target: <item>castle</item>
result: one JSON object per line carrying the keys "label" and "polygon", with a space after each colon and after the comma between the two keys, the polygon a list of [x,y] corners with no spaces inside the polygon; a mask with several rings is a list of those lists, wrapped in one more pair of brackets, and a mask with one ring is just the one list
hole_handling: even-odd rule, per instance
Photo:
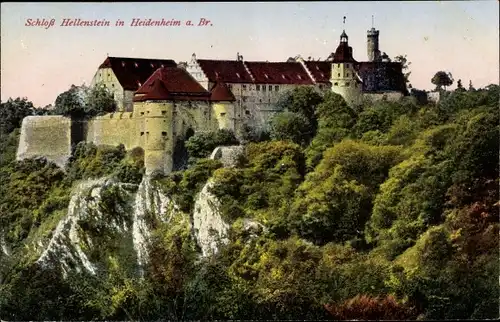
{"label": "castle", "polygon": [[114,145],[123,144],[127,150],[137,147],[144,148],[146,173],[157,171],[168,173],[175,169],[173,157],[177,144],[197,131],[214,131],[218,129],[229,129],[238,134],[245,125],[258,130],[263,130],[271,116],[280,110],[275,105],[283,94],[297,87],[308,86],[320,92],[332,91],[341,95],[349,105],[354,106],[366,99],[378,100],[383,99],[396,100],[407,94],[401,63],[391,62],[385,53],[381,55],[379,48],[379,31],[372,28],[367,35],[368,62],[358,62],[353,57],[353,49],[349,46],[347,34],[343,30],[337,49],[324,61],[305,60],[299,56],[280,62],[245,61],[239,53],[236,60],[214,60],[198,59],[194,53],[190,61],[183,65],[170,60],[107,57],[97,70],[91,85],[102,85],[112,94],[117,104],[117,112],[94,118],[77,130],[74,124],[62,116],[31,116],[23,120],[17,158],[21,159],[30,157],[43,156],[63,166],[71,153],[71,146],[75,141],[75,132],[80,130],[79,139],[99,145]]}

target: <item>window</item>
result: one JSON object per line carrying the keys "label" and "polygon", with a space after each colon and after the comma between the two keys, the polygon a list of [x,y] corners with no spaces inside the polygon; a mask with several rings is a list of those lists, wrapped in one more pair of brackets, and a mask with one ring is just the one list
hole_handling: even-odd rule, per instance
{"label": "window", "polygon": [[340,68],[340,64],[341,63],[337,64],[337,67]]}
{"label": "window", "polygon": [[268,89],[270,90],[268,91],[272,91],[272,86],[270,84]]}
{"label": "window", "polygon": [[242,85],[243,90],[246,90],[246,85]]}
{"label": "window", "polygon": [[348,64],[346,64],[346,68],[350,68],[350,65]]}
{"label": "window", "polygon": [[166,115],[166,111],[162,111],[162,113],[161,111],[162,115]]}
{"label": "window", "polygon": [[149,135],[149,132],[146,132],[146,135]]}
{"label": "window", "polygon": [[232,84],[228,84],[228,87],[231,91],[232,89]]}
{"label": "window", "polygon": [[111,85],[114,89],[114,84],[112,84]]}
{"label": "window", "polygon": [[336,82],[335,81],[334,86],[338,86],[338,82]]}
{"label": "window", "polygon": [[163,137],[167,136],[167,132],[162,132],[162,136],[165,136]]}
{"label": "window", "polygon": [[223,117],[227,114],[225,113],[220,113],[220,116]]}
{"label": "window", "polygon": [[106,84],[103,84],[103,87],[106,88],[107,87]]}
{"label": "window", "polygon": [[256,91],[260,91],[260,85],[256,85]]}
{"label": "window", "polygon": [[262,87],[263,91],[266,91],[266,86],[264,84]]}
{"label": "window", "polygon": [[144,115],[144,112],[141,112],[141,115]]}
{"label": "window", "polygon": [[277,84],[275,87],[275,91],[279,91],[279,87]]}
{"label": "window", "polygon": [[250,111],[246,110],[245,113],[246,115],[250,115]]}
{"label": "window", "polygon": [[350,86],[350,82],[348,82],[347,81],[346,86]]}
{"label": "window", "polygon": [[143,136],[144,134],[144,132],[140,132],[140,135]]}
{"label": "window", "polygon": [[151,111],[147,111],[147,114],[151,113],[149,112]]}

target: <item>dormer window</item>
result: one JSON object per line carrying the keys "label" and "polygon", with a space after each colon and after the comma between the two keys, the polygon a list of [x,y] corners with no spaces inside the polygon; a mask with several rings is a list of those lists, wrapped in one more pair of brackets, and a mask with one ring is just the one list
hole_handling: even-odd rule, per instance
{"label": "dormer window", "polygon": [[135,67],[138,67],[138,63],[136,63],[138,62],[134,63]]}
{"label": "dormer window", "polygon": [[286,76],[282,74],[282,78],[286,80]]}
{"label": "dormer window", "polygon": [[154,68],[154,64],[152,63],[150,64],[152,68]]}
{"label": "dormer window", "polygon": [[125,63],[126,62],[122,61],[122,67],[125,67]]}
{"label": "dormer window", "polygon": [[164,68],[164,64],[161,64],[161,68]]}
{"label": "dormer window", "polygon": [[302,79],[301,75],[297,75],[298,79],[302,80],[300,79]]}
{"label": "dormer window", "polygon": [[240,78],[241,78],[239,73],[236,73],[237,77]]}
{"label": "dormer window", "polygon": [[324,74],[325,73],[320,73],[321,77],[325,77]]}
{"label": "dormer window", "polygon": [[137,82],[137,83],[139,87],[142,86],[141,82]]}
{"label": "dormer window", "polygon": [[316,70],[320,71],[318,70],[320,70],[318,65],[317,67],[316,65]]}
{"label": "dormer window", "polygon": [[269,79],[269,76],[266,74],[264,74],[266,79]]}

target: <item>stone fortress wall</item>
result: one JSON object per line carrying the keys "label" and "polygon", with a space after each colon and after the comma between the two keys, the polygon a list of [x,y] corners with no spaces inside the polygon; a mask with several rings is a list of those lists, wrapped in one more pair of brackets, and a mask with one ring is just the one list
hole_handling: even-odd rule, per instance
{"label": "stone fortress wall", "polygon": [[44,157],[55,163],[60,167],[64,167],[71,154],[71,123],[70,119],[62,116],[28,116],[23,119],[22,123],[17,155],[18,160],[29,158]]}
{"label": "stone fortress wall", "polygon": [[[116,146],[123,143],[127,151],[139,146],[145,150],[145,166],[147,175],[157,170],[167,173],[171,172],[173,167],[173,152],[178,139],[184,140],[189,129],[195,132],[214,131],[220,128],[228,128],[226,118],[219,115],[226,113],[228,104],[217,104],[213,106],[204,102],[176,102],[135,102],[134,107],[134,112],[121,112],[109,113],[92,119],[85,123],[83,139],[87,142],[92,142],[97,145],[105,145]],[[44,157],[63,168],[71,154],[72,136],[75,126],[69,118],[61,116],[28,116],[23,121],[17,155],[18,160],[36,157]]]}

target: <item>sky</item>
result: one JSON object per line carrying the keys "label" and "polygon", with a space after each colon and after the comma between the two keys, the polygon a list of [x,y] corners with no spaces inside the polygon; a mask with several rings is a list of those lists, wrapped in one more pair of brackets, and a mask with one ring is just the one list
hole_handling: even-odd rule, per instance
{"label": "sky", "polygon": [[[450,72],[456,80],[461,79],[465,87],[471,81],[476,88],[499,83],[499,2],[495,0],[480,1],[342,2],[327,2],[205,3],[199,2],[155,3],[82,3],[1,3],[1,100],[5,101],[9,98],[26,97],[38,107],[53,104],[57,96],[73,85],[89,84],[97,69],[107,56],[172,59],[177,62],[190,60],[193,53],[200,59],[235,59],[238,52],[248,61],[284,61],[299,54],[304,58],[325,59],[337,46],[344,26],[357,61],[367,61],[366,33],[372,26],[372,14],[375,28],[380,30],[380,50],[393,58],[398,55],[406,55],[410,64],[410,83],[417,89],[432,89],[431,78],[439,70]],[[133,18],[146,19],[175,19],[183,22],[183,26],[159,27],[130,27]],[[62,20],[77,18],[87,20],[106,19],[112,24],[108,27],[60,27]],[[26,25],[27,19],[55,19],[55,25],[48,28]],[[197,26],[201,17],[211,21],[211,26]],[[118,18],[125,22],[125,26],[114,26]],[[185,26],[186,20],[191,20],[195,26]],[[345,15],[345,27],[342,20]]]}

